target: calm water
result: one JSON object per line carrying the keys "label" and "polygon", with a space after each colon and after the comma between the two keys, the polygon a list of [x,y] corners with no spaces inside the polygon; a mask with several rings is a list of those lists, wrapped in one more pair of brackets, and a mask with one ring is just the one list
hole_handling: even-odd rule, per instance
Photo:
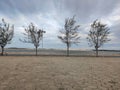
{"label": "calm water", "polygon": [[[34,55],[35,54],[35,50],[33,49],[5,49],[5,52],[9,55]],[[38,49],[38,54],[41,55],[66,55],[66,50],[62,50],[50,49]],[[70,50],[70,55],[84,56],[87,55],[93,55],[91,56],[95,55],[95,51],[88,51],[74,50]],[[99,51],[99,55],[103,56],[107,56],[105,55],[110,56],[119,55],[120,57],[120,51]]]}

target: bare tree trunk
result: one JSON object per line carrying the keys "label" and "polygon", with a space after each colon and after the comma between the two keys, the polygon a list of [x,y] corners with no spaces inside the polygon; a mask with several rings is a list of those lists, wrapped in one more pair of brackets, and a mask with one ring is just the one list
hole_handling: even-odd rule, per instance
{"label": "bare tree trunk", "polygon": [[95,49],[96,47],[96,57],[98,57],[98,31],[97,33],[97,41]]}
{"label": "bare tree trunk", "polygon": [[69,56],[69,43],[67,43],[67,56]]}
{"label": "bare tree trunk", "polygon": [[38,47],[36,45],[36,57],[37,55],[37,49]]}
{"label": "bare tree trunk", "polygon": [[96,47],[96,57],[98,57],[98,47]]}
{"label": "bare tree trunk", "polygon": [[4,48],[5,47],[1,46],[2,51],[1,54],[3,57],[4,53]]}

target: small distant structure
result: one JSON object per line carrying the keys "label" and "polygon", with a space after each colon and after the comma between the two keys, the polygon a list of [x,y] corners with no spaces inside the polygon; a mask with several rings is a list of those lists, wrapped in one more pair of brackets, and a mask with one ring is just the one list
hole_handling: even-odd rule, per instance
{"label": "small distant structure", "polygon": [[[43,47],[43,38],[44,38],[42,34],[42,49]],[[46,31],[42,30],[43,33],[46,33]]]}

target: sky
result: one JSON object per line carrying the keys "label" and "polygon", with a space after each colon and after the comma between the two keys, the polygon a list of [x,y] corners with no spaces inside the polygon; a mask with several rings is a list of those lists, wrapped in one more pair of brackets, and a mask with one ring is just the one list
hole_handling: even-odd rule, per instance
{"label": "sky", "polygon": [[[4,18],[6,22],[11,23],[9,24],[14,24],[15,27],[14,32],[14,37],[11,43],[5,47],[9,47],[28,48],[34,48],[33,44],[24,43],[20,41],[19,40],[19,39],[23,39],[24,27],[28,26],[31,22],[35,24],[37,27],[46,31],[45,35],[44,33],[43,46],[45,48],[57,48],[55,49],[62,48],[66,48],[65,44],[60,41],[57,37],[59,34],[59,30],[64,29],[64,25],[65,21],[66,18],[70,18],[74,16],[75,15],[76,24],[80,24],[79,33],[81,37],[80,43],[76,46],[74,45],[70,47],[73,49],[79,49],[83,50],[87,49],[91,49],[94,47],[89,47],[88,43],[86,39],[88,33],[90,29],[90,25],[93,21],[97,19],[101,21],[103,23],[107,24],[110,29],[111,34],[110,34],[109,38],[112,40],[109,42],[104,44],[101,48],[102,49],[111,49],[120,50],[120,4],[120,0],[0,0],[0,21],[1,23],[1,19]],[[41,42],[40,44],[40,48],[42,48]]]}

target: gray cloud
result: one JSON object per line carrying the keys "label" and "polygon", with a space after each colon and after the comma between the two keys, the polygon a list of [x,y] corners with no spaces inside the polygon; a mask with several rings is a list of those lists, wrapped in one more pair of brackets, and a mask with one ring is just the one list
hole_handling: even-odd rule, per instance
{"label": "gray cloud", "polygon": [[118,42],[120,47],[120,42],[119,43],[120,39],[119,41],[120,37],[120,21],[118,22],[114,25],[111,27],[111,33],[113,33],[115,37],[115,42],[116,40],[117,44]]}
{"label": "gray cloud", "polygon": [[4,12],[8,13],[17,14],[17,12],[20,12],[24,14],[32,14],[41,12],[42,13],[49,13],[54,11],[55,12],[56,12],[61,15],[67,13],[72,15],[68,15],[70,16],[75,14],[81,19],[85,19],[85,20],[89,18],[91,17],[89,16],[93,16],[100,17],[105,15],[105,16],[111,13],[116,7],[120,2],[120,0],[108,0],[110,1],[102,0],[0,0],[0,8],[1,12],[6,13]]}
{"label": "gray cloud", "polygon": [[[33,13],[44,12],[48,12],[56,10],[57,11],[61,14],[64,14],[64,12],[69,12],[71,13],[78,14],[80,16],[84,16],[88,15],[89,16],[91,14],[107,14],[111,13],[111,12],[117,5],[118,4],[120,3],[120,0],[108,0],[110,1],[102,0],[0,0],[0,10],[6,12],[15,12],[17,10],[21,12],[22,13],[29,13],[27,14]],[[59,11],[63,11],[63,12],[59,12]]]}
{"label": "gray cloud", "polygon": [[[55,40],[58,42],[56,44],[55,42],[53,43],[57,45],[60,41],[57,39],[56,35],[59,29],[62,28],[63,28],[64,23],[64,19],[68,17],[73,17],[71,16],[76,15],[76,19],[78,23],[82,25],[80,29],[82,29],[81,32],[83,41],[81,40],[83,46],[87,43],[85,39],[86,36],[84,35],[88,33],[89,28],[86,29],[87,26],[94,20],[98,18],[103,20],[107,23],[105,24],[110,24],[111,22],[111,26],[110,26],[113,37],[114,37],[118,39],[120,38],[119,32],[120,33],[119,27],[120,25],[120,13],[116,12],[120,10],[120,0],[108,0],[110,1],[102,0],[0,0],[0,17],[4,16],[5,17],[15,24],[16,28],[16,32],[20,32],[19,28],[27,23],[32,22],[41,27],[45,29],[48,33],[46,33],[46,37],[48,37],[46,40],[46,42],[50,40],[49,37],[53,36],[51,40]],[[115,18],[111,16],[117,16],[118,20],[115,20],[113,19]],[[51,44],[48,44],[53,46],[52,41],[51,42]],[[117,40],[114,40],[118,45]],[[109,19],[113,18],[112,19],[112,20]],[[114,20],[114,22],[112,21]],[[113,42],[112,40],[111,42]]]}

